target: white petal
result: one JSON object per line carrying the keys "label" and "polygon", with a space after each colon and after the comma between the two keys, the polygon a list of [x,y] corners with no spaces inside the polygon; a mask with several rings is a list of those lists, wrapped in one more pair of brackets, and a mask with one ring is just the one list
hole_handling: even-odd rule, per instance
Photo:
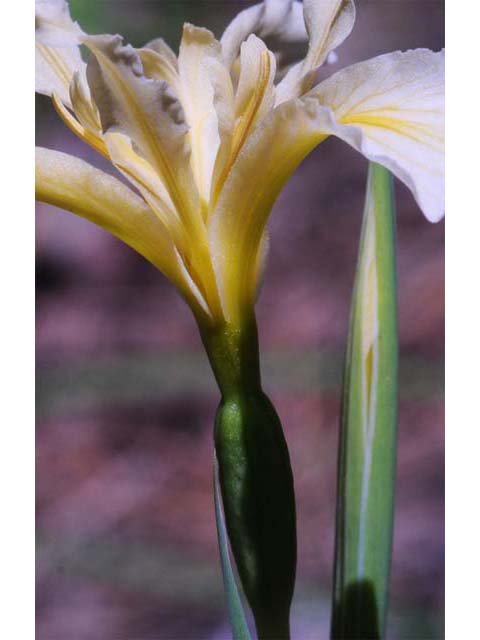
{"label": "white petal", "polygon": [[66,106],[71,106],[69,91],[70,86],[74,73],[78,71],[84,73],[85,65],[81,57],[78,46],[57,48],[51,47],[36,41],[35,52],[35,88],[36,92],[46,95],[51,96],[55,93]]}
{"label": "white petal", "polygon": [[405,52],[396,52],[380,56],[371,60],[353,65],[337,73],[317,86],[304,98],[305,102],[313,101],[319,107],[318,116],[319,130],[336,135],[350,144],[369,159],[384,165],[409,187],[421,209],[430,221],[437,221],[444,216],[444,53],[421,49]]}
{"label": "white petal", "polygon": [[60,47],[76,45],[80,43],[84,34],[78,24],[71,19],[67,2],[64,0],[36,0],[35,9],[35,22],[36,40],[45,45],[52,47]]}
{"label": "white petal", "polygon": [[303,56],[305,47],[297,45],[307,42],[308,38],[303,15],[303,4],[296,0],[265,0],[265,1],[241,11],[227,27],[221,39],[224,57],[228,66],[232,66],[238,56],[242,42],[246,40],[251,33],[265,40],[268,47],[275,53],[282,64],[289,64]]}
{"label": "white petal", "polygon": [[355,6],[353,0],[304,0],[304,14],[306,27],[309,35],[309,45],[308,52],[304,60],[293,67],[279,84],[277,88],[277,105],[289,99],[300,96],[312,86],[315,70],[323,64],[327,58],[329,53],[339,46],[351,32],[355,21]]}

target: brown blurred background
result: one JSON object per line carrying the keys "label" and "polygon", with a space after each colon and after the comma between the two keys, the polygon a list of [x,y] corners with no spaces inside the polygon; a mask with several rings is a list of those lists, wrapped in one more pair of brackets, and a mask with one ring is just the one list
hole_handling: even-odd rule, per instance
{"label": "brown blurred background", "polygon": [[[211,485],[212,423],[218,396],[190,312],[164,277],[134,252],[94,225],[48,205],[38,205],[37,356],[38,640],[222,640],[230,637],[217,551]],[[301,165],[282,193],[272,214],[270,259],[258,308],[264,382],[282,418],[294,468],[298,508],[299,567],[292,617],[294,640],[324,640],[328,633],[333,544],[335,475],[341,372],[367,168],[367,161],[339,140],[328,139]],[[407,190],[397,182],[401,361],[400,424],[396,520],[389,640],[443,639],[443,503],[443,374],[444,224],[427,224]],[[176,49],[184,20],[210,28],[219,36],[238,10],[254,3],[213,0],[79,0],[70,2],[73,16],[90,32],[119,32],[137,46],[160,34]],[[444,9],[442,0],[357,0],[358,16],[353,34],[338,51],[339,61],[321,71],[325,76],[345,65],[396,49],[443,47]],[[37,97],[37,144],[78,155],[105,169],[106,164],[61,124],[47,97]]]}

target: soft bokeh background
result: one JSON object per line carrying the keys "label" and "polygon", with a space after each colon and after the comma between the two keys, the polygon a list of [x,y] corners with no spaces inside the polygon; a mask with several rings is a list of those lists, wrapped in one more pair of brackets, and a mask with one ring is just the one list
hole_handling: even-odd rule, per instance
{"label": "soft bokeh background", "polygon": [[[101,229],[51,206],[38,205],[38,277],[37,350],[38,640],[222,640],[229,637],[215,535],[211,485],[212,423],[218,396],[190,313],[168,282],[148,263]],[[279,198],[271,219],[271,254],[258,310],[264,382],[282,417],[294,469],[298,507],[299,567],[292,617],[294,640],[327,639],[333,544],[335,474],[342,363],[367,167],[366,161],[343,143],[332,138],[321,145],[300,167]],[[400,431],[396,522],[389,640],[443,638],[443,266],[444,224],[428,225],[406,189],[397,182],[401,360]],[[71,3],[73,16],[90,32],[120,32],[136,46],[160,34],[176,48],[184,20],[211,28],[218,36],[238,10],[253,3],[215,0],[78,0]],[[398,48],[443,47],[444,6],[440,0],[359,0],[356,29],[339,51],[339,62],[321,71],[324,76],[347,64]],[[106,165],[70,133],[58,119],[48,99],[37,98],[38,144],[80,155],[102,167]]]}

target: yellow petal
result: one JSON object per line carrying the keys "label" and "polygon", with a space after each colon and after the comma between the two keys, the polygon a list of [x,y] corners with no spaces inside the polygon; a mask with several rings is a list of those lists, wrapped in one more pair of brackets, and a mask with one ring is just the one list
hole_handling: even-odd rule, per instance
{"label": "yellow petal", "polygon": [[272,110],[275,101],[274,86],[275,68],[275,58],[262,41],[254,35],[250,35],[241,47],[239,80],[235,100],[235,124],[229,157],[218,177],[215,186],[215,202],[229,172],[253,128]]}
{"label": "yellow petal", "polygon": [[114,178],[83,161],[67,154],[43,148],[36,148],[36,199],[66,209],[102,227],[132,247],[160,270],[176,285],[195,311],[206,309],[206,305],[189,279],[175,249],[169,234],[164,226],[143,200],[124,185]]}
{"label": "yellow petal", "polygon": [[70,85],[70,97],[73,110],[76,116],[82,125],[93,133],[101,137],[102,127],[98,110],[92,100],[85,73],[75,72]]}
{"label": "yellow petal", "polygon": [[104,141],[98,111],[91,98],[84,74],[76,71],[70,84],[70,97],[72,114],[55,93],[52,97],[53,104],[58,114],[66,125],[80,138],[109,160],[109,153]]}
{"label": "yellow petal", "polygon": [[180,220],[168,193],[160,178],[149,163],[135,152],[130,139],[121,133],[106,133],[105,140],[110,158],[117,168],[136,187],[166,228],[170,231],[171,236],[180,247],[182,241]]}
{"label": "yellow petal", "polygon": [[65,124],[80,138],[109,160],[109,153],[106,147],[102,136],[83,126],[75,116],[69,111],[55,94],[52,97],[53,104],[58,114]]}
{"label": "yellow petal", "polygon": [[192,152],[191,157],[191,166],[205,212],[208,212],[213,174],[218,153],[222,143],[228,143],[233,123],[233,89],[228,71],[222,61],[220,44],[210,31],[185,24],[179,54],[178,63],[180,79],[180,97],[189,129],[188,136]]}
{"label": "yellow petal", "polygon": [[240,75],[235,100],[235,136],[245,137],[245,133],[251,130],[256,123],[273,108],[275,98],[274,94],[275,58],[262,41],[253,34],[242,44],[240,58]]}
{"label": "yellow petal", "polygon": [[318,116],[318,126],[323,132],[333,134],[345,140],[369,159],[384,165],[409,187],[421,209],[430,221],[437,221],[444,215],[444,53],[420,49],[411,51],[386,54],[365,62],[353,65],[337,73],[317,86],[305,97],[305,101],[313,100],[320,108]]}
{"label": "yellow petal", "polygon": [[273,205],[280,190],[303,158],[322,139],[315,127],[315,119],[299,101],[290,101],[280,106],[262,121],[248,138],[228,176],[210,222],[210,243],[226,315],[230,321],[236,322],[252,308],[260,276],[261,260],[260,254],[267,221]]}
{"label": "yellow petal", "polygon": [[353,0],[303,0],[305,22],[310,41],[308,51],[305,60],[292,67],[285,77],[279,84],[277,88],[277,104],[301,95],[306,91],[310,89],[313,83],[315,70],[324,63],[329,53],[339,46],[351,32],[355,19],[355,6]]}

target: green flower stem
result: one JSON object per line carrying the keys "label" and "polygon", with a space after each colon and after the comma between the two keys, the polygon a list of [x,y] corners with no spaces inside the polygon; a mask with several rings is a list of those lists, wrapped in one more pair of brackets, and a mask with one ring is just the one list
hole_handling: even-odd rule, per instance
{"label": "green flower stem", "polygon": [[242,328],[225,325],[202,329],[202,338],[222,394],[215,421],[215,447],[227,530],[243,589],[251,608],[260,640],[289,640],[289,614],[295,579],[296,555],[296,525],[293,480],[288,451],[280,421],[273,406],[261,387],[257,332],[255,320],[252,316]]}
{"label": "green flower stem", "polygon": [[344,382],[339,458],[333,612],[331,637],[335,640],[365,640],[385,638],[385,633],[393,528],[394,490],[396,455],[398,342],[397,322],[395,214],[391,176],[385,168],[372,163],[369,169],[362,233],[352,303]]}

